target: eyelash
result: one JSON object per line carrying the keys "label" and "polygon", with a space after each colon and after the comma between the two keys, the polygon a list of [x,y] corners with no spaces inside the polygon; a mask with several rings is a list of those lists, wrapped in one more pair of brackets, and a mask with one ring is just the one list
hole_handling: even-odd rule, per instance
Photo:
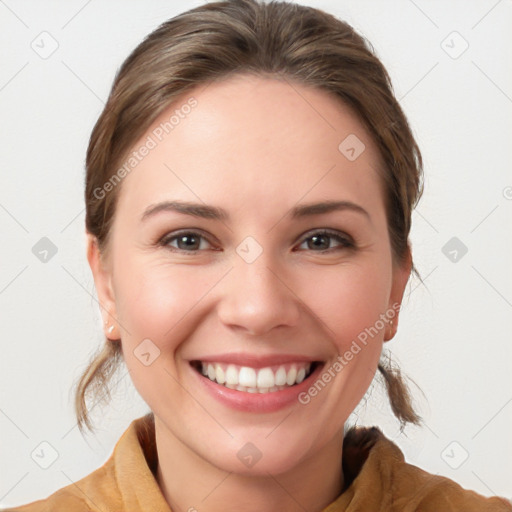
{"label": "eyelash", "polygon": [[[337,232],[326,229],[321,229],[309,232],[301,241],[299,245],[316,236],[327,236],[341,244],[337,247],[333,247],[316,251],[311,251],[323,254],[341,250],[344,249],[355,249],[356,245],[352,239],[347,235],[344,236]],[[199,231],[189,230],[185,230],[165,235],[158,241],[158,245],[166,248],[174,252],[189,254],[194,254],[202,251],[198,249],[186,250],[177,248],[169,245],[172,241],[176,240],[180,237],[187,235],[191,235],[205,240],[212,245],[206,236]]]}

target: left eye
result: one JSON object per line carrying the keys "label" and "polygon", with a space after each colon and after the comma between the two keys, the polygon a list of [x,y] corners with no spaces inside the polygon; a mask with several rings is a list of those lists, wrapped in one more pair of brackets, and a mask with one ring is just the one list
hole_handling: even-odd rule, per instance
{"label": "left eye", "polygon": [[[319,252],[328,251],[332,249],[349,248],[354,247],[354,243],[346,237],[340,235],[340,234],[327,231],[319,231],[305,238],[299,247],[303,246],[305,244],[307,245],[306,249],[312,250],[315,252]],[[331,247],[331,242],[333,241],[337,242],[338,246],[336,247]]]}

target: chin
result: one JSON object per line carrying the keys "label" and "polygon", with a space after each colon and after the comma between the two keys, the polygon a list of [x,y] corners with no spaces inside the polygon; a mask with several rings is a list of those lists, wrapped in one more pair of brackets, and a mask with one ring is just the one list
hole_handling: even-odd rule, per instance
{"label": "chin", "polygon": [[204,446],[203,458],[222,470],[248,476],[263,476],[268,477],[268,473],[275,475],[286,473],[297,467],[304,459],[308,458],[308,452],[313,453],[314,449],[311,445],[311,439],[306,439],[302,435],[297,439],[288,432],[274,432],[269,436],[270,430],[266,429],[259,435],[237,435],[227,443],[217,443],[216,451],[212,453],[211,449],[212,445]]}

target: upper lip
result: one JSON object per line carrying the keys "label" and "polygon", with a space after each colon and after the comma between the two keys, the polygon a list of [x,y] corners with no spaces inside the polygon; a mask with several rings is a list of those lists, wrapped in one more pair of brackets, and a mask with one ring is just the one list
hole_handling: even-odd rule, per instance
{"label": "upper lip", "polygon": [[208,363],[225,363],[256,368],[260,368],[295,362],[307,362],[311,363],[320,360],[317,358],[294,354],[275,354],[259,355],[243,353],[225,353],[199,357],[191,360],[192,361],[199,361]]}

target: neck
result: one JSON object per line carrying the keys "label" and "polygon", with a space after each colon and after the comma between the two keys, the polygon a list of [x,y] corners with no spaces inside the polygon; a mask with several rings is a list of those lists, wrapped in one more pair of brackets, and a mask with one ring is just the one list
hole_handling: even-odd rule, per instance
{"label": "neck", "polygon": [[341,494],[343,487],[343,475],[341,462],[343,438],[343,432],[340,432],[319,450],[296,466],[283,473],[258,476],[250,476],[226,471],[215,466],[201,457],[178,439],[155,417],[155,431],[159,462],[157,472],[157,479],[163,495],[173,512],[192,512],[196,511],[221,512],[253,512],[264,510],[269,512],[286,510],[288,512],[319,512],[329,505]]}

